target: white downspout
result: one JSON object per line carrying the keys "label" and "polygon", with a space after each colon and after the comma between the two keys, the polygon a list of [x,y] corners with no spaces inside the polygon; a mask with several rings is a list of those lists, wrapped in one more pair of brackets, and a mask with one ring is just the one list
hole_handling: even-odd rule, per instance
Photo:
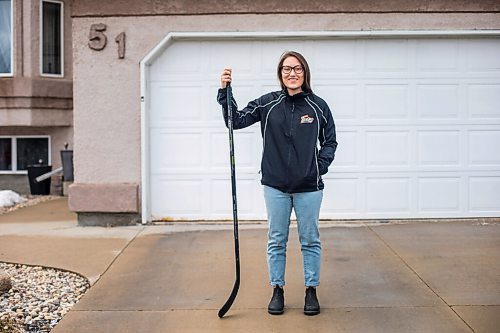
{"label": "white downspout", "polygon": [[147,224],[148,220],[150,216],[149,205],[150,200],[149,195],[149,137],[147,127],[148,126],[147,115],[148,102],[147,97],[147,81],[148,77],[147,72],[149,67],[143,59],[140,64],[140,91],[141,113],[141,220],[142,224]]}

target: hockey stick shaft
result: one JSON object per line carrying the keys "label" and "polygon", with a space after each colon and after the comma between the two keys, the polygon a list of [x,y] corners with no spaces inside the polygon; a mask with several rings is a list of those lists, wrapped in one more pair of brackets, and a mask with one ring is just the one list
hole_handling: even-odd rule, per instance
{"label": "hockey stick shaft", "polygon": [[231,176],[232,196],[233,220],[234,245],[235,255],[236,280],[229,298],[219,311],[218,315],[220,319],[225,315],[232,305],[238,292],[240,283],[240,268],[239,245],[238,225],[237,208],[236,183],[234,150],[233,131],[232,92],[232,88],[228,82],[227,87],[227,98],[228,120],[229,137],[230,155]]}

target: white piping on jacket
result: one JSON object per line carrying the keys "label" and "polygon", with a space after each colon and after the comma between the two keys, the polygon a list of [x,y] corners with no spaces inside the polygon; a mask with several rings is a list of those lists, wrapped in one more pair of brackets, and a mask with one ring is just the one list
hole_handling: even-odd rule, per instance
{"label": "white piping on jacket", "polygon": [[[268,119],[270,114],[274,107],[281,103],[284,99],[286,97],[285,94],[280,94],[280,95],[277,99],[273,100],[273,102],[276,101],[276,102],[270,109],[266,117],[265,123],[264,125],[263,140],[263,144],[262,157],[263,157],[265,149],[266,138],[266,134]],[[269,103],[265,105],[269,105],[271,103]]]}
{"label": "white piping on jacket", "polygon": [[[311,104],[312,100],[311,102],[308,97],[306,97],[306,101],[313,110],[315,113],[317,121],[318,126],[317,124],[318,129],[317,134],[317,139],[316,141],[317,143],[319,139],[320,129],[320,123],[317,111],[316,110]],[[317,173],[317,189],[319,192],[319,182],[320,176],[318,159],[317,152],[317,144],[316,142],[315,148],[315,157]],[[326,120],[326,119],[323,115],[323,113],[319,107],[318,105],[318,107],[322,113],[322,117]],[[324,134],[324,128],[323,130],[323,136]],[[317,105],[315,102],[314,104],[317,106]]]}
{"label": "white piping on jacket", "polygon": [[242,111],[237,110],[237,114],[238,113],[240,118],[245,116],[249,113],[254,113],[256,109],[263,107],[265,107],[271,104],[276,101],[277,101],[277,103],[281,102],[278,100],[285,95],[281,93],[277,98],[271,101],[266,104],[262,105],[257,105],[252,111],[248,111],[243,113]]}

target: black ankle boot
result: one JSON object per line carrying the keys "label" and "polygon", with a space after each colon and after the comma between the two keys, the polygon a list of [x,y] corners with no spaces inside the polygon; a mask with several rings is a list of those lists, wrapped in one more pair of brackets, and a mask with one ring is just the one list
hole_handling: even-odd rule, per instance
{"label": "black ankle boot", "polygon": [[312,287],[307,287],[306,291],[305,300],[304,310],[304,314],[309,315],[316,315],[320,313],[320,307],[319,302],[317,298],[316,292],[316,288]]}
{"label": "black ankle boot", "polygon": [[279,315],[283,314],[284,310],[284,292],[283,288],[279,286],[275,286],[272,298],[268,306],[268,313],[274,315]]}

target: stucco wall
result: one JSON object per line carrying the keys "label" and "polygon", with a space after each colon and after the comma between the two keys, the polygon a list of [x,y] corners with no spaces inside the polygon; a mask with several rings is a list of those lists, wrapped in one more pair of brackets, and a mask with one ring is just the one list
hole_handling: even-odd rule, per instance
{"label": "stucco wall", "polygon": [[[234,31],[318,31],[353,30],[451,30],[500,29],[500,13],[495,12],[475,13],[447,12],[405,13],[348,13],[293,14],[173,15],[127,16],[121,12],[128,9],[118,6],[114,9],[119,16],[112,16],[113,11],[104,5],[99,12],[97,3],[76,1],[74,5],[73,28],[74,74],[75,178],[76,185],[131,183],[139,186],[141,178],[140,161],[140,62],[169,32]],[[91,24],[106,23],[107,46],[101,51],[91,50],[87,44]],[[122,32],[126,32],[126,51],[124,59],[118,59],[115,37]],[[86,204],[74,203],[82,212],[93,205],[89,197]],[[216,76],[212,79],[216,82],[220,79]]]}
{"label": "stucco wall", "polygon": [[471,12],[500,11],[500,2],[496,0],[471,1],[467,0],[342,0],[331,1],[327,0],[295,1],[295,2],[276,0],[174,0],[137,1],[119,0],[105,2],[98,0],[86,0],[84,1],[75,1],[74,10],[74,15],[79,16],[160,15],[182,15],[205,14],[236,14],[257,13],[261,14],[270,13],[274,14],[283,13],[358,13],[363,12],[367,13],[400,12]]}

